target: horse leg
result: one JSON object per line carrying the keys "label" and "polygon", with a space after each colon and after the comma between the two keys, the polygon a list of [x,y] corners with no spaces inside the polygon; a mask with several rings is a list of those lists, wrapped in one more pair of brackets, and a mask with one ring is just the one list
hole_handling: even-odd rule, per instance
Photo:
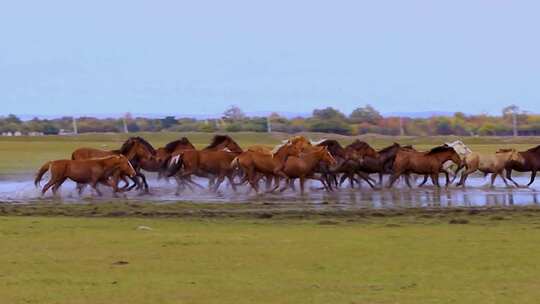
{"label": "horse leg", "polygon": [[388,185],[388,188],[391,188],[395,182],[401,175],[403,173],[399,172],[396,172],[391,175]]}
{"label": "horse leg", "polygon": [[220,186],[223,181],[224,181],[225,177],[223,174],[220,174],[217,179],[217,181],[215,181],[213,189],[213,192],[217,192],[218,191]]}
{"label": "horse leg", "polygon": [[[511,175],[512,171],[512,170],[513,169],[509,168],[507,169],[506,170],[506,178],[512,182],[515,186],[519,188],[520,186],[517,182],[513,180]],[[531,176],[532,178],[532,175]]]}
{"label": "horse leg", "polygon": [[445,187],[448,188],[450,184],[449,172],[445,170],[444,172],[446,180],[446,182]]}
{"label": "horse leg", "polygon": [[439,174],[437,173],[432,173],[431,176],[431,178],[433,185],[439,188],[440,188],[439,179]]}
{"label": "horse leg", "polygon": [[97,186],[98,186],[98,181],[92,181],[91,186],[96,192],[98,195],[99,196],[101,197],[102,195],[101,191],[99,190]]}
{"label": "horse leg", "polygon": [[423,187],[426,183],[428,179],[428,175],[424,175],[423,180],[418,186],[419,187]]}
{"label": "horse leg", "polygon": [[536,170],[533,170],[531,174],[531,178],[529,183],[527,184],[528,188],[530,186],[534,183],[537,172]]}
{"label": "horse leg", "polygon": [[57,196],[57,193],[60,187],[65,181],[68,178],[64,177],[60,179],[56,182],[55,183],[53,187],[52,186],[52,191],[54,196]]}
{"label": "horse leg", "polygon": [[491,176],[491,182],[490,187],[492,188],[494,187],[494,183],[497,176],[497,173],[492,173]]}
{"label": "horse leg", "polygon": [[405,177],[404,175],[405,181],[406,183],[409,188],[413,188],[412,187],[410,180],[410,175],[408,172],[406,175],[405,173]]}
{"label": "horse leg", "polygon": [[140,172],[138,172],[137,175],[138,176],[142,179],[143,186],[145,194],[146,193],[150,192],[149,191],[148,183],[147,182],[146,178],[144,174]]}
{"label": "horse leg", "polygon": [[508,181],[506,179],[503,174],[503,173],[502,169],[501,171],[497,173],[501,178],[505,184],[506,187],[509,187]]}
{"label": "horse leg", "polygon": [[234,192],[236,193],[237,191],[236,185],[234,183],[234,176],[233,174],[229,174],[228,173],[227,178],[230,184],[233,191]]}
{"label": "horse leg", "polygon": [[300,186],[300,190],[302,197],[304,194],[304,188],[305,178],[304,176],[300,176],[299,180]]}

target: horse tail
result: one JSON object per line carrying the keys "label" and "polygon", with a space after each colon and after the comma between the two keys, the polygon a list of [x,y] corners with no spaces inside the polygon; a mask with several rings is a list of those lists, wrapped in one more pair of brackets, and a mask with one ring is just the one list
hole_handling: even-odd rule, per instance
{"label": "horse tail", "polygon": [[39,184],[44,174],[50,169],[52,162],[50,161],[48,162],[46,162],[39,170],[36,175],[36,177],[34,183],[36,187],[39,187]]}

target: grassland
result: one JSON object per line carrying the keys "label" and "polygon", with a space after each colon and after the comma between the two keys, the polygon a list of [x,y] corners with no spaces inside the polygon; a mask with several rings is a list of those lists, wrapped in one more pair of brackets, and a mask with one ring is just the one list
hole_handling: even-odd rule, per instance
{"label": "grassland", "polygon": [[513,211],[493,213],[467,213],[453,214],[411,214],[390,216],[367,216],[257,219],[251,218],[185,218],[177,219],[42,217],[0,217],[0,262],[0,297],[2,303],[283,303],[536,303],[540,296],[537,254],[540,248],[540,214],[533,210]]}
{"label": "grassland", "polygon": [[[77,136],[14,137],[0,137],[0,175],[5,175],[34,172],[41,164],[48,160],[55,159],[69,158],[73,150],[80,147],[90,147],[108,149],[117,149],[128,136],[124,134],[84,134]],[[404,144],[412,144],[419,149],[426,149],[458,138],[453,136],[421,137],[401,137],[366,135],[357,137],[353,137],[324,134],[309,133],[304,135],[314,139],[329,138],[336,138],[344,144],[352,142],[355,138],[359,138],[366,141],[378,149],[396,142]],[[518,138],[504,137],[466,137],[461,139],[475,151],[490,152],[502,147],[512,147],[523,150],[534,145],[540,144],[540,137],[522,137]],[[214,134],[204,133],[179,133],[164,132],[160,133],[148,133],[130,134],[130,136],[142,136],[151,142],[155,147],[159,147],[182,136],[187,136],[197,147],[201,148],[208,144]],[[256,145],[264,145],[273,146],[290,135],[275,133],[271,134],[263,133],[232,133],[233,138],[242,146]]]}

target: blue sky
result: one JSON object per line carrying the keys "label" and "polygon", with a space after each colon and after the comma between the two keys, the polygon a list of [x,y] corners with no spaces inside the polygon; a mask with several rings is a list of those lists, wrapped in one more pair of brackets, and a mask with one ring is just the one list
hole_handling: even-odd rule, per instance
{"label": "blue sky", "polygon": [[123,0],[109,1],[31,1],[20,0],[3,3],[0,13],[0,116],[8,113],[50,115],[62,114],[137,113],[207,114],[220,113],[232,103],[249,112],[266,111],[309,112],[314,108],[333,106],[347,113],[356,107],[368,103],[385,112],[452,111],[499,113],[503,106],[514,103],[526,110],[540,113],[540,76],[539,1],[312,1],[173,1],[158,0],[152,1]]}

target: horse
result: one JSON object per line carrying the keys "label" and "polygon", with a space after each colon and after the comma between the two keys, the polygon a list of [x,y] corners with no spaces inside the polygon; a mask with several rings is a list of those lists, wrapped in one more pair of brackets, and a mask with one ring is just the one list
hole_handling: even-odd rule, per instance
{"label": "horse", "polygon": [[506,171],[506,178],[513,182],[516,187],[520,186],[512,179],[511,174],[513,170],[520,172],[531,172],[530,182],[527,184],[527,188],[534,183],[537,172],[540,170],[540,145],[537,146],[522,152],[518,152],[523,159],[523,162],[509,161],[506,165],[505,169]]}
{"label": "horse", "polygon": [[525,162],[522,155],[514,149],[501,149],[493,154],[486,154],[472,153],[466,156],[461,167],[466,167],[457,186],[465,186],[465,181],[470,174],[478,170],[484,173],[484,175],[491,173],[491,182],[490,186],[494,188],[494,182],[497,176],[500,176],[507,187],[508,183],[504,176],[503,172],[509,162],[511,162],[523,164]]}
{"label": "horse", "polygon": [[304,152],[297,156],[291,156],[287,158],[283,171],[287,176],[287,183],[280,191],[286,190],[287,186],[292,186],[294,179],[298,178],[300,182],[300,187],[301,195],[304,195],[305,180],[308,178],[318,180],[322,182],[322,178],[316,178],[314,175],[316,167],[321,162],[331,165],[335,165],[336,161],[325,146],[314,147],[309,151]]}
{"label": "horse", "polygon": [[[37,172],[34,184],[38,187],[43,175],[48,171],[52,172],[50,179],[40,192],[44,195],[51,186],[53,194],[56,195],[59,188],[68,178],[74,181],[78,184],[90,184],[100,197],[102,195],[97,186],[98,183],[107,183],[113,188],[115,195],[118,191],[117,180],[109,180],[114,176],[115,172],[132,177],[136,176],[136,171],[126,157],[122,155],[113,155],[98,158],[94,158],[83,160],[59,160],[46,162]],[[79,195],[81,195],[83,188],[79,188]]]}
{"label": "horse", "polygon": [[[266,186],[267,191],[274,191],[279,185],[279,178],[282,177],[287,178],[287,175],[283,171],[285,163],[288,157],[293,156],[297,156],[301,153],[300,146],[286,142],[269,153],[265,150],[253,150],[249,149],[243,152],[235,158],[231,163],[231,167],[234,169],[241,169],[245,175],[244,180],[248,182],[253,190],[257,193],[259,192],[259,185],[260,176],[265,176],[267,181]],[[275,188],[270,190],[271,182],[274,177],[275,181]]]}
{"label": "horse", "polygon": [[332,185],[338,186],[337,174],[340,167],[347,159],[347,154],[345,150],[337,140],[329,139],[325,139],[315,143],[311,142],[315,146],[323,146],[327,148],[329,152],[336,161],[336,166],[330,166],[326,163],[320,162],[315,171],[322,174],[323,186],[329,190],[333,191]]}
{"label": "horse", "polygon": [[427,152],[421,152],[402,149],[398,151],[393,164],[393,172],[388,187],[391,187],[400,176],[404,174],[406,178],[407,187],[412,188],[409,179],[410,173],[424,175],[428,174],[431,178],[433,185],[440,187],[438,177],[442,167],[443,163],[449,160],[457,164],[461,163],[459,156],[454,149],[446,145],[442,145],[434,148]]}
{"label": "horse", "polygon": [[[234,170],[229,166],[234,158],[244,151],[241,148],[232,138],[227,135],[216,135],[208,146],[201,150],[185,150],[173,153],[168,163],[167,175],[171,176],[175,175],[179,178],[186,178],[192,175],[196,175],[210,178],[210,189],[216,192],[225,178],[227,177],[234,191],[237,191],[233,179]],[[214,183],[212,182],[214,177],[218,180]]]}
{"label": "horse", "polygon": [[368,183],[371,188],[374,188],[374,181],[369,177],[369,173],[363,171],[370,171],[369,168],[363,168],[365,158],[379,158],[379,155],[376,150],[366,143],[357,139],[352,143],[346,146],[345,149],[346,161],[342,163],[337,172],[343,173],[340,180],[339,185],[342,185],[348,177],[351,189],[354,187],[354,182],[359,181],[354,178],[355,174]]}
{"label": "horse", "polygon": [[130,162],[137,172],[136,176],[131,179],[136,183],[127,189],[130,190],[136,186],[140,187],[139,182],[135,177],[141,177],[143,184],[143,189],[148,193],[148,186],[145,175],[140,172],[140,170],[143,166],[148,167],[155,162],[156,150],[145,140],[141,137],[131,137],[123,143],[120,149],[107,151],[98,149],[85,147],[76,149],[72,154],[71,159],[74,160],[79,160],[116,155],[124,155]]}
{"label": "horse", "polygon": [[[446,179],[446,186],[454,182],[458,175],[458,173],[461,169],[459,163],[457,168],[454,172],[451,168],[455,165],[452,161],[448,161],[443,164],[442,170],[441,168],[441,173],[445,173]],[[453,142],[445,143],[446,145],[453,148],[460,157],[462,162],[466,156],[473,152],[469,147],[467,147],[461,140],[457,140]],[[424,175],[423,181],[419,185],[421,188],[427,181],[429,176]],[[451,181],[449,178],[450,175],[454,175]]]}

